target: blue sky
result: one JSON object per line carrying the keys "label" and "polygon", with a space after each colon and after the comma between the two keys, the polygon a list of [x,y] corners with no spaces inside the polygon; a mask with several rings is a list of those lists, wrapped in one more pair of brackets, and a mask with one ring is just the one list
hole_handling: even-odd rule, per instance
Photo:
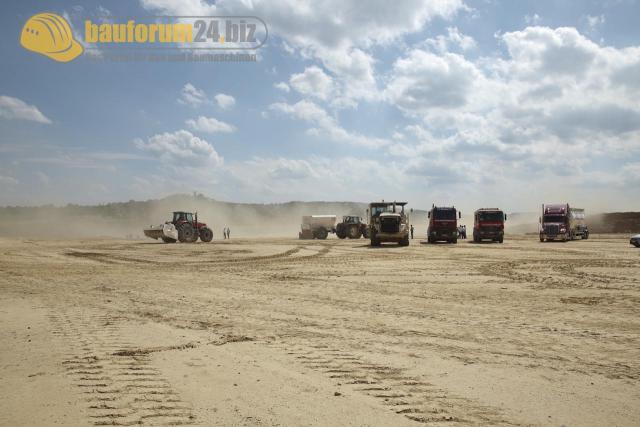
{"label": "blue sky", "polygon": [[[544,202],[567,201],[595,210],[637,209],[640,179],[640,29],[637,23],[640,7],[635,0],[587,1],[476,1],[466,0],[374,2],[342,1],[259,2],[145,0],[137,1],[40,2],[14,1],[3,3],[0,78],[0,205],[88,203],[155,198],[177,192],[197,191],[224,201],[275,202],[294,200],[339,200],[408,199],[414,207],[426,207],[433,203],[453,203],[468,210],[482,206],[500,206],[511,211],[531,211]],[[18,34],[29,17],[44,10],[65,16],[80,35],[84,19],[112,21],[154,15],[254,15],[263,18],[271,34],[256,63],[168,63],[92,61],[86,54],[69,63],[60,63],[21,48]]]}

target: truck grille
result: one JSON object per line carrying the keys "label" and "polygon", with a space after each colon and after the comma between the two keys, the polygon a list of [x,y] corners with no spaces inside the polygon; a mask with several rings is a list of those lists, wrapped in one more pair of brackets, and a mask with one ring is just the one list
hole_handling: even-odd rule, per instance
{"label": "truck grille", "polygon": [[557,225],[552,225],[554,224],[550,225],[545,225],[544,230],[546,235],[558,235],[559,233],[559,226]]}
{"label": "truck grille", "polygon": [[381,222],[381,232],[388,233],[395,233],[399,232],[399,222],[395,219],[391,218],[389,219],[382,219]]}
{"label": "truck grille", "polygon": [[491,233],[495,233],[499,231],[499,227],[497,226],[483,226],[479,229],[483,232]]}

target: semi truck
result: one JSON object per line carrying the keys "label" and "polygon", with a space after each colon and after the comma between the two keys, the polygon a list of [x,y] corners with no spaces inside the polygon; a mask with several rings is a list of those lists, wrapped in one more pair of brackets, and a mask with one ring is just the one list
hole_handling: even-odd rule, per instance
{"label": "semi truck", "polygon": [[336,233],[336,215],[311,215],[302,217],[301,230],[299,233],[299,239],[326,239],[329,233]]}
{"label": "semi truck", "polygon": [[498,208],[482,208],[474,211],[474,220],[473,239],[477,244],[483,240],[490,240],[503,243],[504,237],[504,224],[507,218],[506,214]]}
{"label": "semi truck", "polygon": [[539,218],[540,228],[539,232],[540,236],[540,242],[558,240],[567,241],[579,238],[584,239],[588,239],[589,235],[588,227],[585,221],[585,214],[584,209],[578,208],[573,208],[567,203],[562,204],[542,204],[542,216]]}
{"label": "semi truck", "polygon": [[429,225],[428,223],[427,240],[428,243],[435,243],[438,241],[445,241],[451,243],[457,243],[458,235],[458,227],[457,220],[461,218],[461,214],[454,206],[450,207],[440,207],[433,205],[431,209],[428,213]]}

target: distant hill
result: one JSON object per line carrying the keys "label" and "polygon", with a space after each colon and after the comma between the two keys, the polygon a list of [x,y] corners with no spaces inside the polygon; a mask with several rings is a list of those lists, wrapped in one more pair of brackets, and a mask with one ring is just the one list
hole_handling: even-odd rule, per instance
{"label": "distant hill", "polygon": [[[35,207],[0,207],[0,236],[7,237],[42,238],[61,238],[122,237],[142,238],[142,228],[152,224],[159,224],[169,219],[173,210],[198,211],[199,220],[207,223],[214,231],[214,238],[219,238],[223,227],[231,227],[232,237],[271,236],[296,236],[299,229],[301,216],[315,214],[356,215],[365,216],[367,204],[354,202],[304,202],[294,201],[285,203],[259,204],[222,202],[199,195],[186,195],[180,194],[157,200],[118,202],[92,206],[70,205],[58,207],[50,205]],[[587,218],[593,233],[607,232],[640,233],[640,212],[598,214]],[[538,213],[509,213],[507,224],[507,233],[521,234],[538,231]],[[426,233],[427,211],[415,210],[411,215],[411,222],[416,226],[416,237],[421,237]],[[472,212],[463,212],[462,222],[470,232],[473,225]]]}

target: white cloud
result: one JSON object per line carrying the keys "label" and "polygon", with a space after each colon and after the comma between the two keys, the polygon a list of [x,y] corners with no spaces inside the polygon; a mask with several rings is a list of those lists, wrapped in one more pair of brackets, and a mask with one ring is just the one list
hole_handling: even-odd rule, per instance
{"label": "white cloud", "polygon": [[[407,35],[421,31],[434,18],[452,19],[459,11],[469,10],[462,0],[425,1],[421,0],[401,0],[394,2],[378,2],[374,5],[357,0],[303,0],[294,2],[287,0],[261,0],[245,1],[221,0],[210,6],[218,14],[249,16],[259,16],[268,23],[270,33],[282,39],[282,48],[291,53],[297,52],[303,57],[316,59],[340,81],[343,97],[335,102],[337,107],[354,106],[354,100],[363,99],[371,100],[377,97],[376,77],[373,67],[375,61],[367,50],[376,45],[387,45]],[[173,15],[193,15],[193,10],[198,11],[206,8],[207,3],[199,0],[192,0],[184,3],[174,0],[142,0],[143,7]]]}
{"label": "white cloud", "polygon": [[432,47],[438,51],[443,52],[447,52],[453,49],[458,49],[464,52],[476,48],[477,44],[475,40],[471,37],[461,33],[456,27],[449,27],[447,30],[447,35],[439,35],[434,38],[426,39],[426,45]]}
{"label": "white cloud", "polygon": [[218,93],[214,98],[220,108],[225,110],[231,108],[235,106],[236,102],[235,98],[233,96],[221,93]]}
{"label": "white cloud", "polygon": [[511,59],[512,68],[522,76],[528,75],[531,79],[539,80],[544,75],[562,75],[579,76],[585,73],[593,63],[601,48],[597,45],[582,35],[574,28],[565,27],[554,29],[546,27],[529,27],[523,30],[507,33],[502,36],[502,40],[506,43]]}
{"label": "white cloud", "polygon": [[605,23],[605,19],[604,15],[594,16],[588,15],[587,14],[585,18],[590,31],[594,31],[598,29]]}
{"label": "white cloud", "polygon": [[212,117],[199,116],[197,119],[190,119],[186,121],[187,126],[193,130],[208,133],[231,133],[235,131],[235,127],[227,123],[218,120]]}
{"label": "white cloud", "polygon": [[218,154],[212,145],[205,140],[197,137],[185,130],[180,130],[173,133],[164,133],[155,135],[151,137],[145,142],[141,139],[134,140],[134,145],[140,149],[152,153],[166,163],[177,166],[196,167],[222,166],[223,162],[223,158]]}
{"label": "white cloud", "polygon": [[169,15],[198,16],[215,16],[217,12],[217,6],[204,0],[140,0],[141,5],[145,8],[149,9],[160,10]]}
{"label": "white cloud", "polygon": [[290,86],[300,93],[306,95],[318,98],[322,100],[327,100],[331,95],[333,91],[333,81],[323,70],[316,66],[310,66],[305,69],[303,73],[296,74],[292,74],[289,82]]}
{"label": "white cloud", "polygon": [[290,88],[288,84],[284,82],[279,82],[275,84],[274,83],[274,87],[282,91],[287,93],[290,92]]}
{"label": "white cloud", "polygon": [[207,97],[204,91],[200,90],[190,83],[186,83],[181,90],[178,102],[184,105],[188,105],[192,107],[198,107],[202,105],[210,102]]}
{"label": "white cloud", "polygon": [[282,103],[274,103],[269,108],[270,110],[284,113],[308,123],[312,124],[314,127],[307,132],[311,135],[326,135],[332,140],[338,142],[342,142],[374,148],[386,145],[389,142],[380,138],[370,138],[357,133],[349,132],[339,125],[338,121],[315,103],[306,100],[302,100],[294,104]]}
{"label": "white cloud", "polygon": [[525,15],[525,23],[528,25],[538,25],[542,20],[542,18],[536,13],[532,15]]}
{"label": "white cloud", "polygon": [[19,182],[16,178],[9,176],[0,175],[0,184],[6,186],[10,186],[17,185]]}
{"label": "white cloud", "polygon": [[32,121],[45,124],[51,124],[51,120],[44,116],[36,106],[28,104],[17,98],[2,95],[4,96],[0,96],[0,117],[10,120],[23,120]]}
{"label": "white cloud", "polygon": [[475,66],[458,54],[446,53],[439,55],[424,50],[414,49],[407,56],[396,61],[393,67],[393,76],[387,88],[386,93],[387,98],[398,107],[409,113],[418,113],[433,108],[454,108],[464,106],[471,90],[478,73]]}

